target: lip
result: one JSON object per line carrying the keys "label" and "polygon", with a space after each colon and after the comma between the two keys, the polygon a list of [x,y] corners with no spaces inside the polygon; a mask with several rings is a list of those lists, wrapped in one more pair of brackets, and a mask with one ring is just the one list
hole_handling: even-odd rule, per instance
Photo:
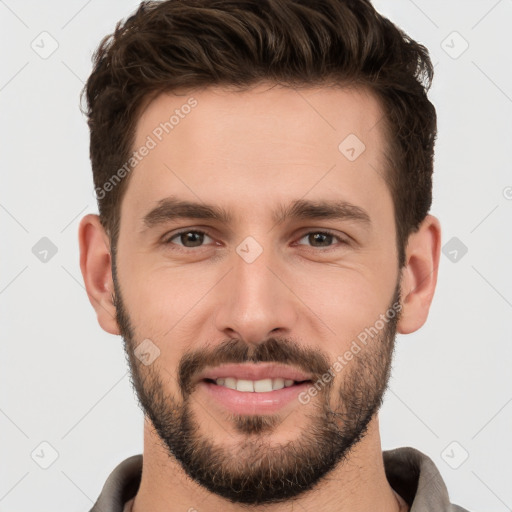
{"label": "lip", "polygon": [[[312,380],[312,376],[305,373],[293,367],[271,363],[262,363],[254,364],[247,363],[243,364],[229,364],[223,365],[213,368],[207,368],[198,376],[197,381],[203,381],[206,379],[215,380],[218,378],[232,377],[237,379],[256,380],[279,378],[293,380],[298,382]],[[275,393],[280,390],[271,392]]]}
{"label": "lip", "polygon": [[[197,391],[203,392],[214,400],[218,404],[234,413],[241,414],[267,414],[276,412],[296,399],[298,403],[298,395],[307,389],[311,386],[311,382],[305,382],[269,392],[243,392],[225,387],[208,381],[203,380],[198,384]],[[232,373],[228,376],[235,376]]]}

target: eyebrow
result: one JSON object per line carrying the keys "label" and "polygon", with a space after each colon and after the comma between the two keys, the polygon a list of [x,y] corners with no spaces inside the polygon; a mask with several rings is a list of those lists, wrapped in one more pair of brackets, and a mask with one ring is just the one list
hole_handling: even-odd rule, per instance
{"label": "eyebrow", "polygon": [[[309,200],[299,199],[286,206],[280,205],[272,213],[272,219],[275,224],[281,224],[289,219],[302,220],[314,220],[318,219],[331,220],[353,220],[370,227],[371,223],[369,215],[365,210],[344,200]],[[224,224],[231,224],[234,216],[227,210],[217,205],[181,200],[175,197],[169,197],[159,201],[157,205],[143,217],[143,222],[146,228],[151,228],[169,221],[181,219],[214,220]]]}

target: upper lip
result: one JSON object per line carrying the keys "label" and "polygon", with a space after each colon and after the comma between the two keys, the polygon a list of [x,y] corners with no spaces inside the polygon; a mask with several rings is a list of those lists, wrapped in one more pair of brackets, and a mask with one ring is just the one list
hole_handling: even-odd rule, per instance
{"label": "upper lip", "polygon": [[284,365],[279,365],[271,363],[264,363],[252,364],[246,363],[244,364],[227,364],[212,368],[205,369],[198,377],[198,381],[206,379],[216,380],[218,378],[223,378],[232,377],[237,379],[241,379],[257,381],[257,380],[281,378],[297,381],[302,381],[311,380],[311,376],[301,371],[296,368]]}

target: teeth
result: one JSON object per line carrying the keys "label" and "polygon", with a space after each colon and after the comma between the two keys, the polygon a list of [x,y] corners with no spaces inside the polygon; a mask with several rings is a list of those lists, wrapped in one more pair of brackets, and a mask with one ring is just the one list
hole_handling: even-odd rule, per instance
{"label": "teeth", "polygon": [[284,379],[280,378],[276,378],[273,382],[273,389],[280,389],[284,388]]}
{"label": "teeth", "polygon": [[255,381],[228,377],[226,378],[220,378],[216,379],[216,384],[222,386],[242,392],[268,392],[281,389],[285,387],[289,387],[294,384],[294,380],[279,378],[269,379],[271,378]]}
{"label": "teeth", "polygon": [[[262,379],[264,380],[254,381],[254,391],[257,392],[267,392],[272,391],[272,379]],[[238,386],[237,389],[239,389]]]}
{"label": "teeth", "polygon": [[254,385],[253,381],[247,380],[239,379],[236,384],[236,388],[238,391],[249,392],[254,392]]}

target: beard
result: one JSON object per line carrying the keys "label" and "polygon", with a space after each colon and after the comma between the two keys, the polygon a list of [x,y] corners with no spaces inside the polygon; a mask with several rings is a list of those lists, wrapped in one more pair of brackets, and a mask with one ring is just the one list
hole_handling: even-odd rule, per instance
{"label": "beard", "polygon": [[[170,456],[175,458],[188,476],[209,491],[234,503],[260,505],[284,502],[311,490],[331,471],[345,460],[354,446],[365,436],[370,421],[380,408],[388,384],[400,308],[397,313],[394,308],[400,303],[400,288],[397,282],[392,302],[388,308],[396,313],[370,341],[342,369],[339,375],[327,382],[309,402],[310,413],[301,416],[302,430],[297,438],[282,444],[271,443],[271,435],[286,418],[279,415],[229,415],[229,424],[240,436],[241,440],[234,446],[228,447],[216,442],[202,427],[193,407],[197,401],[194,394],[196,376],[207,366],[217,366],[224,363],[247,363],[270,362],[292,365],[313,376],[313,383],[318,383],[333,365],[329,355],[318,349],[306,348],[289,339],[270,338],[257,345],[250,345],[239,339],[229,339],[215,347],[188,352],[183,355],[176,370],[179,397],[168,391],[172,373],[164,368],[157,370],[158,365],[144,366],[133,353],[136,347],[135,331],[120,293],[114,266],[113,271],[116,315],[131,372],[131,379],[142,410],[149,419]],[[298,413],[295,407],[290,414]]]}

